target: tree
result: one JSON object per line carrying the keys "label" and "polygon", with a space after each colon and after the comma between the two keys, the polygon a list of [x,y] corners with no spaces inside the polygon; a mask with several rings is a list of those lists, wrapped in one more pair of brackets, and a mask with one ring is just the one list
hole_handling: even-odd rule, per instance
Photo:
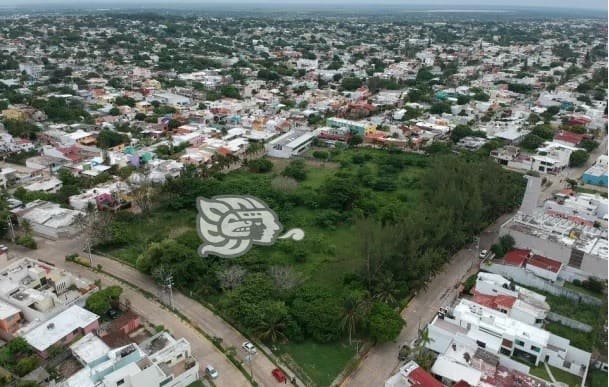
{"label": "tree", "polygon": [[342,89],[350,91],[353,91],[361,87],[363,83],[361,79],[355,76],[350,76],[348,77],[344,77],[341,81],[341,85]]}
{"label": "tree", "polygon": [[302,282],[302,278],[294,270],[291,266],[281,266],[275,265],[270,267],[268,271],[270,276],[273,280],[273,282],[277,290],[284,292],[294,289],[297,286]]}
{"label": "tree", "polygon": [[379,344],[394,340],[400,333],[405,323],[400,314],[386,304],[377,302],[373,305],[371,310],[366,318],[368,335]]}
{"label": "tree", "polygon": [[220,284],[221,290],[225,291],[234,289],[240,285],[243,281],[247,272],[245,269],[238,265],[234,265],[218,272],[217,275]]}
{"label": "tree", "polygon": [[123,290],[120,286],[110,286],[93,294],[87,298],[85,306],[87,309],[96,314],[102,316],[106,314],[113,306],[118,304],[118,301]]}
{"label": "tree", "polygon": [[362,193],[359,185],[351,177],[335,175],[327,179],[322,185],[319,190],[320,202],[327,208],[346,211],[353,209],[356,203],[360,198]]}
{"label": "tree", "polygon": [[304,181],[307,177],[307,173],[306,173],[304,161],[300,160],[292,160],[285,168],[282,172],[282,176],[290,177],[298,181]]}
{"label": "tree", "polygon": [[259,158],[261,159],[250,160],[247,165],[250,172],[259,173],[266,173],[270,172],[273,168],[273,164],[269,159],[265,158]]}
{"label": "tree", "polygon": [[253,331],[256,336],[262,340],[270,341],[273,344],[279,341],[286,342],[288,338],[284,332],[288,326],[289,314],[288,309],[284,302],[278,301],[266,303],[262,309],[261,318],[258,322],[257,326],[253,328]]}
{"label": "tree", "polygon": [[349,345],[352,345],[352,334],[355,333],[357,328],[367,313],[369,304],[362,293],[354,291],[348,294],[343,303],[343,313],[341,321],[341,330],[348,332]]}
{"label": "tree", "polygon": [[105,149],[114,147],[121,144],[129,142],[129,138],[127,135],[114,131],[106,129],[102,129],[104,130],[100,131],[97,137],[97,144],[100,148]]}
{"label": "tree", "polygon": [[325,151],[314,151],[312,155],[313,155],[313,157],[321,161],[325,161],[329,159],[329,153]]}
{"label": "tree", "polygon": [[577,150],[573,152],[570,154],[569,165],[571,167],[580,167],[585,165],[589,158],[589,153],[584,150]]}
{"label": "tree", "polygon": [[152,185],[148,177],[144,177],[136,184],[128,181],[128,185],[132,191],[130,195],[135,203],[139,209],[143,214],[148,214],[152,210],[153,200],[154,195],[156,191]]}
{"label": "tree", "polygon": [[317,286],[306,286],[297,290],[290,308],[291,313],[308,336],[319,342],[324,343],[335,341],[340,337],[340,325],[342,306],[342,302],[341,298],[337,296],[335,291],[330,289]]}
{"label": "tree", "polygon": [[117,107],[113,107],[109,110],[109,114],[113,116],[117,116],[120,115],[120,111]]}
{"label": "tree", "polygon": [[521,147],[531,150],[532,150],[536,149],[542,145],[545,141],[544,139],[532,133],[528,133],[523,139],[520,143]]}
{"label": "tree", "polygon": [[112,219],[110,213],[100,211],[89,203],[85,214],[80,214],[77,219],[77,221],[82,231],[83,235],[84,248],[88,253],[89,259],[89,263],[92,267],[92,249],[95,245],[104,243],[112,237],[110,231],[109,225]]}
{"label": "tree", "polygon": [[356,147],[361,144],[363,143],[363,137],[359,135],[354,135],[348,140],[348,144],[352,147]]}

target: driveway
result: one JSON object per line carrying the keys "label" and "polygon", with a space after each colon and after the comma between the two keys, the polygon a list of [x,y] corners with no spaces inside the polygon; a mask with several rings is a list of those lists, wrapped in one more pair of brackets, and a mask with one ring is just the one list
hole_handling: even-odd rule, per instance
{"label": "driveway", "polygon": [[[382,386],[387,378],[396,372],[400,365],[397,357],[399,349],[402,344],[411,344],[418,336],[418,330],[431,321],[441,306],[448,305],[458,296],[458,286],[464,278],[478,271],[479,260],[477,251],[474,247],[461,250],[451,258],[450,262],[445,265],[443,271],[434,277],[428,285],[427,289],[418,293],[401,313],[406,323],[398,338],[393,342],[373,347],[364,358],[358,368],[347,378],[343,381],[342,386]],[[514,214],[509,214],[501,217],[492,225],[483,231],[480,236],[480,249],[489,249],[491,245],[498,235],[500,225]]]}
{"label": "driveway", "polygon": [[[245,354],[241,347],[242,343],[249,340],[228,323],[198,302],[187,297],[178,291],[173,291],[174,308],[189,319],[192,324],[213,337],[220,337],[224,348],[232,347],[236,348],[236,356],[242,363],[245,359]],[[35,251],[27,250],[20,247],[11,245],[10,255],[18,252],[22,256],[29,256],[42,259],[75,272],[72,268],[83,270],[84,276],[95,279],[95,273],[77,264],[65,262],[65,256],[82,250],[83,244],[77,239],[53,241],[37,238],[39,246]],[[145,318],[158,318],[158,315],[167,315],[177,320],[183,328],[191,331],[191,337],[199,337],[198,342],[204,341],[208,351],[201,351],[202,356],[215,350],[228,364],[221,367],[217,359],[209,360],[218,370],[221,376],[215,383],[221,386],[236,386],[249,385],[242,373],[212,344],[194,329],[183,322],[163,306],[155,302],[155,307],[150,309],[150,313],[144,314]],[[101,264],[104,271],[125,282],[155,295],[159,294],[159,288],[150,277],[129,266],[112,259],[97,255],[93,255],[93,266]],[[254,380],[260,385],[267,386],[272,386],[277,384],[271,373],[277,366],[259,349],[257,354],[253,357],[251,368]],[[234,382],[224,379],[225,372],[228,376],[238,372],[241,380],[235,375]],[[200,362],[204,368],[208,361],[205,357],[200,357]],[[190,341],[190,337],[172,330],[177,335],[186,337]],[[244,363],[244,368],[249,372],[250,364]],[[298,379],[298,385],[303,385]],[[164,326],[170,326],[161,322]],[[80,254],[86,256],[85,252]]]}

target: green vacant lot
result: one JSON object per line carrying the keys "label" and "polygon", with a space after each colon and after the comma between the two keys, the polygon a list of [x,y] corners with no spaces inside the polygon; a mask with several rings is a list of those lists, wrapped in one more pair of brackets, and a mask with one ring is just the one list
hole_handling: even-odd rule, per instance
{"label": "green vacant lot", "polygon": [[347,363],[355,355],[355,347],[350,347],[345,343],[321,344],[309,341],[301,343],[290,343],[279,346],[280,351],[284,352],[289,355],[304,372],[319,386],[329,386],[337,376],[343,369]]}
{"label": "green vacant lot", "polygon": [[[518,205],[524,188],[524,179],[519,175],[506,172],[489,160],[447,155],[431,157],[384,150],[359,149],[333,153],[331,162],[259,160],[240,170],[225,174],[189,169],[178,179],[170,180],[153,194],[153,211],[144,215],[117,213],[109,228],[111,237],[96,247],[100,251],[124,261],[153,276],[160,266],[173,271],[176,287],[186,291],[194,298],[213,303],[221,315],[249,336],[276,346],[289,355],[317,385],[327,385],[341,372],[355,351],[342,344],[350,335],[357,340],[386,342],[397,336],[403,323],[396,310],[410,294],[420,288],[433,273],[438,271],[451,254],[466,243],[487,224]],[[302,228],[307,236],[301,241],[279,240],[271,247],[256,246],[240,257],[228,260],[212,256],[200,259],[196,250],[202,242],[196,232],[196,197],[214,197],[221,194],[248,194],[262,199],[276,212],[285,229]]]}

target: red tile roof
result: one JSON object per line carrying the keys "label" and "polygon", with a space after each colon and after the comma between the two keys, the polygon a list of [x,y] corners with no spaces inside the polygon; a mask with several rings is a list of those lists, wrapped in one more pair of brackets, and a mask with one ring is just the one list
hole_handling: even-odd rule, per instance
{"label": "red tile roof", "polygon": [[443,384],[437,380],[430,374],[420,367],[419,367],[410,372],[408,379],[413,386],[430,387],[443,387]]}
{"label": "red tile roof", "polygon": [[511,309],[516,301],[516,297],[504,295],[492,296],[476,293],[473,300],[476,303],[489,308],[496,310],[502,309],[507,310]]}
{"label": "red tile roof", "polygon": [[552,259],[538,255],[534,255],[528,260],[527,265],[531,265],[542,269],[550,271],[554,273],[558,273],[562,265],[561,263]]}
{"label": "red tile roof", "polygon": [[514,249],[506,253],[504,257],[504,263],[510,265],[522,267],[530,253],[530,250],[524,249]]}

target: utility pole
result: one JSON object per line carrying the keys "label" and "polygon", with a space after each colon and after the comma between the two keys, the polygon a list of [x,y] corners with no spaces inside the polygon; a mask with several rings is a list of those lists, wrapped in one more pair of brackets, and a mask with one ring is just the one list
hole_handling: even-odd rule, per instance
{"label": "utility pole", "polygon": [[10,229],[11,235],[11,240],[14,244],[15,240],[15,234],[13,225],[12,220],[10,214],[7,218],[8,228]]}
{"label": "utility pole", "polygon": [[166,279],[166,286],[168,287],[169,293],[169,297],[170,307],[173,311],[174,308],[173,303],[172,286],[173,288],[173,275],[170,273]]}

